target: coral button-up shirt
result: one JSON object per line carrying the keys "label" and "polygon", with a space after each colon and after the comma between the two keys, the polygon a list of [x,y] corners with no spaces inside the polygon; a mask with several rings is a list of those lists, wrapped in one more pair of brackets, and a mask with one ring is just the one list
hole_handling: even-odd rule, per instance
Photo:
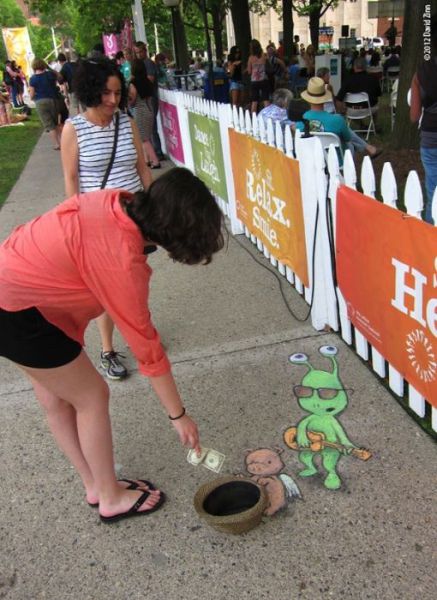
{"label": "coral button-up shirt", "polygon": [[102,190],[74,196],[60,204],[50,211],[24,225],[17,227],[0,247],[0,307],[9,311],[16,311],[35,306],[46,319],[79,343],[84,345],[84,332],[90,320],[106,311],[116,324],[138,361],[140,372],[148,376],[160,376],[170,371],[170,364],[163,350],[159,336],[152,323],[148,305],[149,281],[152,271],[144,254],[144,240],[138,227],[125,213],[120,203],[120,196],[128,194],[119,190]]}

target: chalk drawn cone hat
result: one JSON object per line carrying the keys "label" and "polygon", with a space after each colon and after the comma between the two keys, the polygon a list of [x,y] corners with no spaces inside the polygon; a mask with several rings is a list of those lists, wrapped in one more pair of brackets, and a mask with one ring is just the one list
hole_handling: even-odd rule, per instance
{"label": "chalk drawn cone hat", "polygon": [[322,104],[326,102],[332,101],[332,95],[330,91],[326,91],[324,81],[318,77],[314,77],[309,79],[306,91],[301,92],[301,97],[308,102],[312,104]]}

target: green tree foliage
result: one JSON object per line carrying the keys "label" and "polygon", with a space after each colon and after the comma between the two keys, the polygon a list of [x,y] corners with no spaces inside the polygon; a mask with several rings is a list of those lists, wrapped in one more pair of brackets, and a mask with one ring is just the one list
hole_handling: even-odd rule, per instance
{"label": "green tree foliage", "polygon": [[[32,9],[38,11],[42,19],[42,23],[48,27],[54,27],[58,35],[72,39],[74,48],[81,54],[85,54],[95,43],[100,42],[102,33],[120,31],[124,18],[131,18],[132,0],[39,0],[28,0]],[[158,36],[160,50],[169,52],[172,48],[172,32],[171,11],[163,5],[162,0],[143,0],[143,11],[148,44],[152,53],[156,51],[155,24]],[[206,47],[202,8],[203,4],[202,0],[182,0],[180,8],[185,29],[188,46],[192,50],[204,51]],[[206,0],[209,27],[216,51],[217,58],[221,58],[227,45],[224,25],[226,12],[237,4],[231,0]],[[258,14],[264,14],[271,8],[280,11],[282,5],[281,0],[248,0],[242,3],[248,15],[249,10]]]}
{"label": "green tree foliage", "polygon": [[[123,25],[124,19],[132,17],[132,0],[85,0],[29,0],[31,7],[41,15],[43,23],[54,26],[61,35],[72,39],[74,48],[81,54],[86,54],[89,49],[101,40],[102,33],[120,31]],[[172,33],[171,11],[163,5],[162,0],[148,0],[143,3],[143,10],[147,40],[152,53],[156,51],[155,24],[157,31],[160,50],[168,50],[172,48]],[[187,30],[188,45],[193,46],[199,45],[199,32],[203,35],[203,29],[199,26],[199,30]],[[188,10],[189,0],[181,4],[181,11],[185,21],[185,11]]]}
{"label": "green tree foliage", "polygon": [[80,54],[86,54],[96,43],[101,41],[101,33],[116,31],[120,29],[123,18],[131,16],[131,3],[121,1],[101,0],[94,2],[87,0],[30,0],[32,9],[38,11],[43,25],[54,27],[57,34],[63,37],[72,39],[75,50]]}
{"label": "green tree foliage", "polygon": [[54,49],[51,31],[49,27],[33,25],[29,23],[27,24],[32,50],[35,56],[35,57],[45,59],[49,62],[54,59],[54,52],[51,54]]}
{"label": "green tree foliage", "polygon": [[21,27],[26,24],[26,20],[22,12],[15,1],[16,0],[0,0],[0,23],[2,27]]}

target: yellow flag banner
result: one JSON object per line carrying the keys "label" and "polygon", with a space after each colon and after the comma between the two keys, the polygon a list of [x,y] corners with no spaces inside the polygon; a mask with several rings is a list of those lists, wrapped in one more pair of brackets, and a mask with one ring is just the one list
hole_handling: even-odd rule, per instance
{"label": "yellow flag banner", "polygon": [[2,28],[3,38],[9,60],[16,61],[17,66],[21,66],[27,78],[31,75],[31,67],[30,67],[33,56],[30,40],[27,27],[21,27],[19,28]]}
{"label": "yellow flag banner", "polygon": [[268,146],[252,138],[229,129],[232,166],[238,217],[254,236],[260,239],[270,252],[277,260],[286,265],[298,276],[305,286],[309,285],[299,167],[298,161],[287,157],[282,151]]}

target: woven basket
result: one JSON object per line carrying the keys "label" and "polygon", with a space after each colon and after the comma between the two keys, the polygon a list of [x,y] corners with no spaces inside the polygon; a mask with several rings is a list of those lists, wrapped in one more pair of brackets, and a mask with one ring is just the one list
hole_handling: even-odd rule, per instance
{"label": "woven basket", "polygon": [[265,489],[249,479],[237,477],[226,476],[204,484],[197,491],[194,498],[194,506],[197,513],[202,518],[211,526],[221,532],[233,534],[241,534],[259,525],[267,503]]}

